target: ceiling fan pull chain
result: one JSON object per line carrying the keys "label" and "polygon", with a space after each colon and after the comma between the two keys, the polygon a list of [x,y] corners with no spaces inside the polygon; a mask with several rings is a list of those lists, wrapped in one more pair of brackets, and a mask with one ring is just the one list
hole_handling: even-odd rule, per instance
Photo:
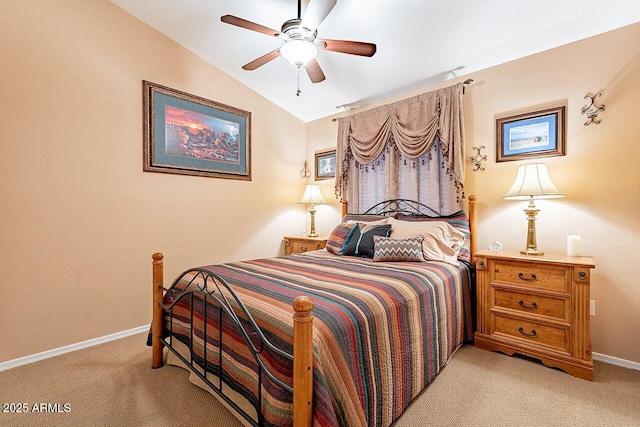
{"label": "ceiling fan pull chain", "polygon": [[299,96],[300,96],[301,91],[300,88],[300,67],[297,67],[297,88],[296,95]]}

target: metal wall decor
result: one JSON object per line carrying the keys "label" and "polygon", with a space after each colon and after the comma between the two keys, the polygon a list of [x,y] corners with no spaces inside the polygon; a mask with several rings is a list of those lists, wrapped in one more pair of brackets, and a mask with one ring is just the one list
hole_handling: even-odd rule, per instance
{"label": "metal wall decor", "polygon": [[301,169],[300,174],[301,178],[310,178],[311,176],[311,171],[308,166],[308,163],[305,159],[303,169]]}
{"label": "metal wall decor", "polygon": [[586,126],[592,123],[599,124],[602,120],[597,118],[599,112],[605,110],[605,104],[599,105],[595,103],[595,98],[601,96],[601,92],[599,92],[594,95],[590,95],[588,92],[584,97],[584,99],[590,99],[590,104],[583,106],[581,110],[581,114],[586,115],[588,119],[584,124]]}
{"label": "metal wall decor", "polygon": [[476,150],[476,155],[471,157],[470,159],[474,166],[474,170],[472,171],[477,171],[479,170],[484,172],[485,168],[481,166],[482,162],[487,160],[487,156],[482,154],[481,153],[481,149],[485,149],[485,145],[480,147],[473,147],[474,150]]}

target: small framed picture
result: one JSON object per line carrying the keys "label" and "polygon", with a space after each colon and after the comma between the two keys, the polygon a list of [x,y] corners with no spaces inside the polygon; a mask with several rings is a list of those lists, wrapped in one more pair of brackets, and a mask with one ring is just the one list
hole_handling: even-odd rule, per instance
{"label": "small framed picture", "polygon": [[315,181],[333,178],[335,177],[336,155],[336,149],[332,150],[327,150],[315,153]]}
{"label": "small framed picture", "polygon": [[496,136],[497,140],[496,155],[496,161],[500,162],[520,160],[537,157],[561,156],[565,154],[564,128],[564,106],[497,119],[496,124]]}

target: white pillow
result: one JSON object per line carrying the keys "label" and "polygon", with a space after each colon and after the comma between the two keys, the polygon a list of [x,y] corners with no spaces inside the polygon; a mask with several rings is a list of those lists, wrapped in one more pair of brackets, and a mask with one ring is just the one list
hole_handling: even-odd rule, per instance
{"label": "white pillow", "polygon": [[394,239],[404,239],[414,237],[423,237],[423,254],[426,260],[443,262],[457,266],[459,265],[457,258],[460,250],[464,244],[464,233],[456,229],[446,222],[442,221],[408,221],[398,220],[392,217],[387,220],[392,226],[390,237]]}

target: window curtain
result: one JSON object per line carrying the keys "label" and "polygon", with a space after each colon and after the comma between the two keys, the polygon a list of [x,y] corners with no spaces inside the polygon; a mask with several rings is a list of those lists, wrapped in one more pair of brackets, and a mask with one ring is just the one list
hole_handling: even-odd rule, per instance
{"label": "window curtain", "polygon": [[465,168],[464,122],[462,106],[462,82],[458,84],[338,119],[338,134],[336,166],[336,197],[349,202],[349,213],[360,213],[377,203],[388,199],[401,198],[416,200],[446,214],[462,209],[463,187]]}

